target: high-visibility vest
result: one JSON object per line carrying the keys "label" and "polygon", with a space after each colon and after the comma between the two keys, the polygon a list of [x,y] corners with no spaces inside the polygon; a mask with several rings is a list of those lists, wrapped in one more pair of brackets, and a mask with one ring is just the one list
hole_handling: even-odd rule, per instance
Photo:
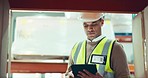
{"label": "high-visibility vest", "polygon": [[[110,66],[110,57],[113,45],[113,44],[115,40],[110,40],[106,38],[103,38],[97,45],[94,49],[92,53],[91,53],[89,58],[87,64],[96,64],[97,71],[105,78],[114,78],[114,73]],[[75,65],[76,64],[86,64],[86,52],[85,54],[86,50],[86,39],[85,41],[74,44],[76,45],[73,47],[72,54],[72,59]],[[106,55],[106,60],[104,64],[102,63],[103,64],[95,63],[90,62],[92,61],[91,59],[93,55],[99,55],[97,56],[103,55],[104,58]]]}

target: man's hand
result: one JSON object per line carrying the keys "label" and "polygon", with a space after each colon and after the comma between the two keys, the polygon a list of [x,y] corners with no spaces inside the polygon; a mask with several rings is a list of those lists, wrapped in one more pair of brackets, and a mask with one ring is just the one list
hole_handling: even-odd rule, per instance
{"label": "man's hand", "polygon": [[71,70],[70,72],[68,72],[65,74],[65,78],[74,78],[74,76]]}
{"label": "man's hand", "polygon": [[77,76],[79,76],[81,78],[104,78],[98,73],[96,73],[96,75],[93,74],[84,69],[83,72],[79,71]]}

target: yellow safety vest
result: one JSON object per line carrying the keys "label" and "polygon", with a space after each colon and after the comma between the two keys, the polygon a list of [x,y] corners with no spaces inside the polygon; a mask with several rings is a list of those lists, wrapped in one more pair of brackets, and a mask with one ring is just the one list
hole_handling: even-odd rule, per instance
{"label": "yellow safety vest", "polygon": [[[102,77],[109,78],[114,78],[114,73],[112,69],[110,67],[110,57],[113,45],[113,44],[115,40],[110,40],[106,38],[103,38],[97,45],[93,51],[90,55],[89,60],[88,58],[88,62],[87,64],[96,64],[97,71],[102,75],[104,76]],[[84,42],[80,42],[74,45],[76,46],[73,47],[72,54],[72,59],[75,65],[76,64],[86,64],[86,57],[85,58],[86,54],[86,41],[82,41]],[[97,56],[105,58],[102,60],[106,62],[102,62],[102,64],[98,63],[96,63],[92,62],[92,58],[94,55]]]}

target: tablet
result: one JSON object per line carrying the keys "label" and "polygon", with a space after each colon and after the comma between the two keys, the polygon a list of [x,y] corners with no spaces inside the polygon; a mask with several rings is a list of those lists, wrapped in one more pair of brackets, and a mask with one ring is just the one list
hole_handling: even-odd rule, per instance
{"label": "tablet", "polygon": [[96,66],[97,65],[89,64],[75,64],[71,66],[72,71],[74,75],[74,77],[78,78],[80,77],[77,77],[78,72],[81,71],[83,72],[83,68],[84,69],[95,75],[97,71]]}

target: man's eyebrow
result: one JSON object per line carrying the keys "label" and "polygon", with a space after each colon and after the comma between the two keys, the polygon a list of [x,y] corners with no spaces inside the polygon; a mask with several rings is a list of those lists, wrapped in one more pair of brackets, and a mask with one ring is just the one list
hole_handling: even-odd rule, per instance
{"label": "man's eyebrow", "polygon": [[85,21],[83,24],[87,24]]}

